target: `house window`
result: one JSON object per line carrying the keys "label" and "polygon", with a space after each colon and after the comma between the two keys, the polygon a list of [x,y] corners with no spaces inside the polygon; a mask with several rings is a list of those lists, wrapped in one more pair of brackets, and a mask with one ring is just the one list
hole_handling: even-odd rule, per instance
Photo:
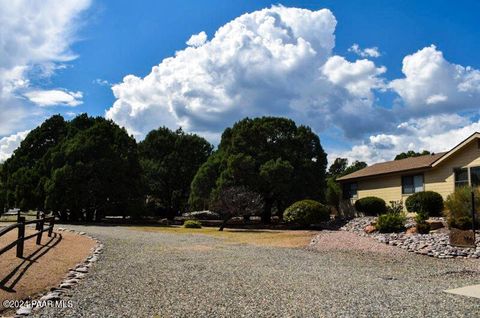
{"label": "house window", "polygon": [[410,194],[418,192],[424,191],[424,184],[423,175],[413,175],[409,176],[403,176],[402,179],[402,193],[405,194]]}
{"label": "house window", "polygon": [[347,199],[356,198],[358,194],[357,195],[358,185],[356,182],[351,182],[353,183],[347,183],[344,185],[343,194],[344,198]]}
{"label": "house window", "polygon": [[468,174],[468,169],[466,168],[459,168],[454,170],[455,178],[455,187],[462,187],[467,186],[469,185]]}
{"label": "house window", "polygon": [[471,186],[477,187],[480,186],[480,167],[472,167],[471,169],[470,167],[470,172]]}

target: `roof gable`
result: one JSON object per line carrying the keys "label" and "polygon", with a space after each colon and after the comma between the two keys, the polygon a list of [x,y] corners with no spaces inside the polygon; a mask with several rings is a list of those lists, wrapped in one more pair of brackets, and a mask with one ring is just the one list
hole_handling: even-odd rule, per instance
{"label": "roof gable", "polygon": [[375,164],[342,177],[336,179],[339,181],[361,178],[392,173],[421,169],[430,168],[433,163],[446,153],[444,152],[437,154],[406,158],[404,159],[385,162]]}

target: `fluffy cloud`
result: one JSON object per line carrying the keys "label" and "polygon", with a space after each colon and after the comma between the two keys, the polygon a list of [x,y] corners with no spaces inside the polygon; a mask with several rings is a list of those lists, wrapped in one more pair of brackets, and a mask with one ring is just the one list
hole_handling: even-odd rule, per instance
{"label": "fluffy cloud", "polygon": [[406,77],[394,80],[390,83],[390,87],[399,94],[403,101],[410,109],[422,113],[458,112],[458,111],[478,108],[480,97],[480,71],[467,66],[466,67],[448,62],[444,57],[442,52],[437,49],[433,44],[420,50],[413,54],[406,56],[403,60],[402,72]]}
{"label": "fluffy cloud", "polygon": [[4,161],[10,157],[13,152],[20,144],[22,140],[26,137],[29,132],[28,129],[27,131],[23,131],[12,135],[7,137],[4,137],[0,139],[0,163]]}
{"label": "fluffy cloud", "polygon": [[75,39],[76,20],[79,16],[90,4],[90,0],[76,0],[62,1],[60,6],[57,1],[51,0],[34,2],[17,0],[18,1],[0,1],[0,120],[1,124],[0,135],[9,134],[32,124],[38,120],[39,111],[24,101],[22,95],[32,89],[32,78],[43,78],[51,76],[58,69],[64,67],[65,63],[75,58],[75,54],[70,51],[70,47]]}
{"label": "fluffy cloud", "polygon": [[367,98],[371,100],[373,99],[372,89],[385,87],[384,86],[383,80],[378,76],[386,72],[386,67],[376,67],[372,61],[366,59],[354,61],[353,63],[340,56],[331,56],[322,68],[323,74],[334,84],[344,87],[353,95],[362,98]]}
{"label": "fluffy cloud", "polygon": [[377,58],[381,56],[381,54],[378,49],[378,47],[374,47],[362,49],[360,47],[358,44],[354,43],[348,50],[350,52],[352,52],[364,58],[368,58],[369,57],[373,58]]}
{"label": "fluffy cloud", "polygon": [[81,100],[84,95],[80,92],[72,92],[60,90],[34,90],[28,92],[24,94],[29,100],[39,106],[45,107],[46,106],[58,106],[58,105],[75,107],[83,103]]}
{"label": "fluffy cloud", "polygon": [[337,157],[345,157],[352,161],[357,160],[365,161],[370,164],[378,162],[392,160],[398,154],[410,150],[420,152],[424,150],[428,150],[434,152],[442,152],[450,149],[475,132],[480,130],[480,120],[476,121],[471,121],[467,118],[456,114],[450,115],[443,114],[430,116],[423,118],[409,120],[398,125],[394,132],[387,134],[379,134],[370,136],[366,141],[361,144],[353,146],[349,151],[335,151],[328,157],[331,162]]}
{"label": "fluffy cloud", "polygon": [[189,46],[192,46],[197,47],[202,45],[206,42],[207,38],[207,34],[203,31],[195,35],[192,35],[188,41],[185,43]]}
{"label": "fluffy cloud", "polygon": [[[382,81],[376,77],[385,72],[385,68],[375,66],[373,62],[365,60],[350,62],[338,56],[332,56],[335,38],[336,19],[328,9],[313,11],[302,9],[275,6],[270,8],[243,15],[220,27],[210,41],[206,41],[206,34],[202,33],[193,36],[188,42],[190,46],[154,66],[150,74],[143,78],[132,75],[125,76],[124,81],[112,87],[116,100],[106,115],[141,138],[149,130],[164,125],[174,128],[180,125],[190,131],[213,134],[220,132],[227,126],[246,116],[276,115],[290,117],[302,123],[310,124],[317,129],[322,129],[335,122],[350,135],[373,126],[369,123],[380,113],[372,105],[373,99],[372,90],[377,89]],[[357,118],[354,125],[346,123],[348,119],[357,117],[362,114],[361,118]]]}

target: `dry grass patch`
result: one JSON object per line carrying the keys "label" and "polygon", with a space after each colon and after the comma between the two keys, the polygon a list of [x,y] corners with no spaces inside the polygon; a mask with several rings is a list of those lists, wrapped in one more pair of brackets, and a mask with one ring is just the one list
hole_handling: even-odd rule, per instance
{"label": "dry grass patch", "polygon": [[317,231],[304,231],[276,230],[256,230],[234,229],[226,229],[223,231],[218,231],[218,228],[212,227],[206,227],[199,229],[192,229],[174,226],[166,227],[160,227],[147,226],[143,227],[133,227],[130,229],[149,232],[157,232],[188,235],[206,235],[222,239],[229,243],[234,243],[281,247],[293,248],[304,247],[308,245],[313,237],[319,232]]}
{"label": "dry grass patch", "polygon": [[[12,249],[0,256],[0,301],[7,300],[20,300],[47,290],[51,287],[56,286],[63,279],[70,268],[83,261],[90,253],[90,249],[95,246],[95,241],[87,237],[66,232],[55,233],[49,238],[45,232],[42,238],[42,245],[35,245],[35,238],[25,241],[24,254],[24,259],[16,258],[16,248]],[[0,238],[0,247],[5,246],[16,239],[17,231],[15,230],[8,233]],[[26,228],[26,235],[33,233],[34,229]],[[0,313],[5,309],[0,305]]]}

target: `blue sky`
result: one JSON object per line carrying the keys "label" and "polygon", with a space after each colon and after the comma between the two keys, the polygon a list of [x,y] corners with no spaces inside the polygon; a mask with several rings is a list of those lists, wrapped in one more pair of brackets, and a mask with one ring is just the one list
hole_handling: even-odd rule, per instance
{"label": "blue sky", "polygon": [[[405,1],[141,1],[137,2],[125,1],[65,1],[60,10],[52,1],[38,2],[35,8],[24,0],[11,5],[9,1],[1,1],[0,24],[7,39],[0,49],[0,57],[7,57],[7,62],[0,61],[0,136],[0,160],[5,159],[27,132],[51,114],[60,113],[68,118],[80,113],[107,116],[125,127],[140,140],[148,130],[164,125],[171,127],[181,125],[188,130],[203,135],[215,143],[223,129],[245,115],[275,115],[293,117],[297,122],[310,125],[320,136],[330,158],[340,156],[372,162],[388,159],[398,151],[427,149],[440,152],[479,128],[478,111],[480,92],[479,23],[480,1]],[[260,27],[267,17],[274,17],[281,30],[295,30],[281,41],[294,43],[295,50],[283,45],[281,51],[292,59],[293,67],[274,69],[284,56],[262,61],[272,69],[252,67],[254,75],[240,76],[234,72],[243,67],[243,55],[231,57],[228,64],[204,66],[208,58],[199,58],[203,54],[212,55],[209,64],[223,59],[227,44],[215,44],[203,49],[221,26],[232,24],[232,30],[223,35],[227,41],[238,36],[244,47],[254,43],[239,37],[238,25],[243,24],[260,38],[270,38],[269,33]],[[258,10],[275,6],[307,9],[313,20],[307,23],[293,10],[262,12]],[[232,74],[227,87],[201,74]],[[203,30],[208,39],[187,49],[186,40]],[[144,78],[152,72],[152,67],[164,64],[161,77],[148,83]],[[269,43],[259,47],[253,46],[245,54],[255,57],[258,52],[276,47]],[[410,77],[402,72],[402,60],[411,54]],[[318,52],[314,57],[302,50],[300,37]],[[163,59],[174,56],[178,50],[186,53],[174,63],[162,64]],[[30,27],[17,28],[28,15],[36,18]],[[23,43],[17,38],[27,36],[39,43]],[[246,13],[257,14],[251,19],[236,19]],[[124,81],[126,75],[135,75],[135,83]],[[187,74],[190,70],[198,76],[166,75],[172,73]],[[330,10],[316,17],[312,13],[322,9]],[[218,89],[222,91],[214,96],[204,92]],[[52,30],[42,32],[47,22]],[[335,41],[328,47],[322,45],[330,40]],[[317,26],[315,19],[326,22]],[[284,85],[291,80],[293,88]],[[314,68],[322,71],[311,73]],[[119,88],[112,93],[112,86]],[[22,48],[22,54],[14,53]],[[325,31],[330,26],[333,32]]]}

